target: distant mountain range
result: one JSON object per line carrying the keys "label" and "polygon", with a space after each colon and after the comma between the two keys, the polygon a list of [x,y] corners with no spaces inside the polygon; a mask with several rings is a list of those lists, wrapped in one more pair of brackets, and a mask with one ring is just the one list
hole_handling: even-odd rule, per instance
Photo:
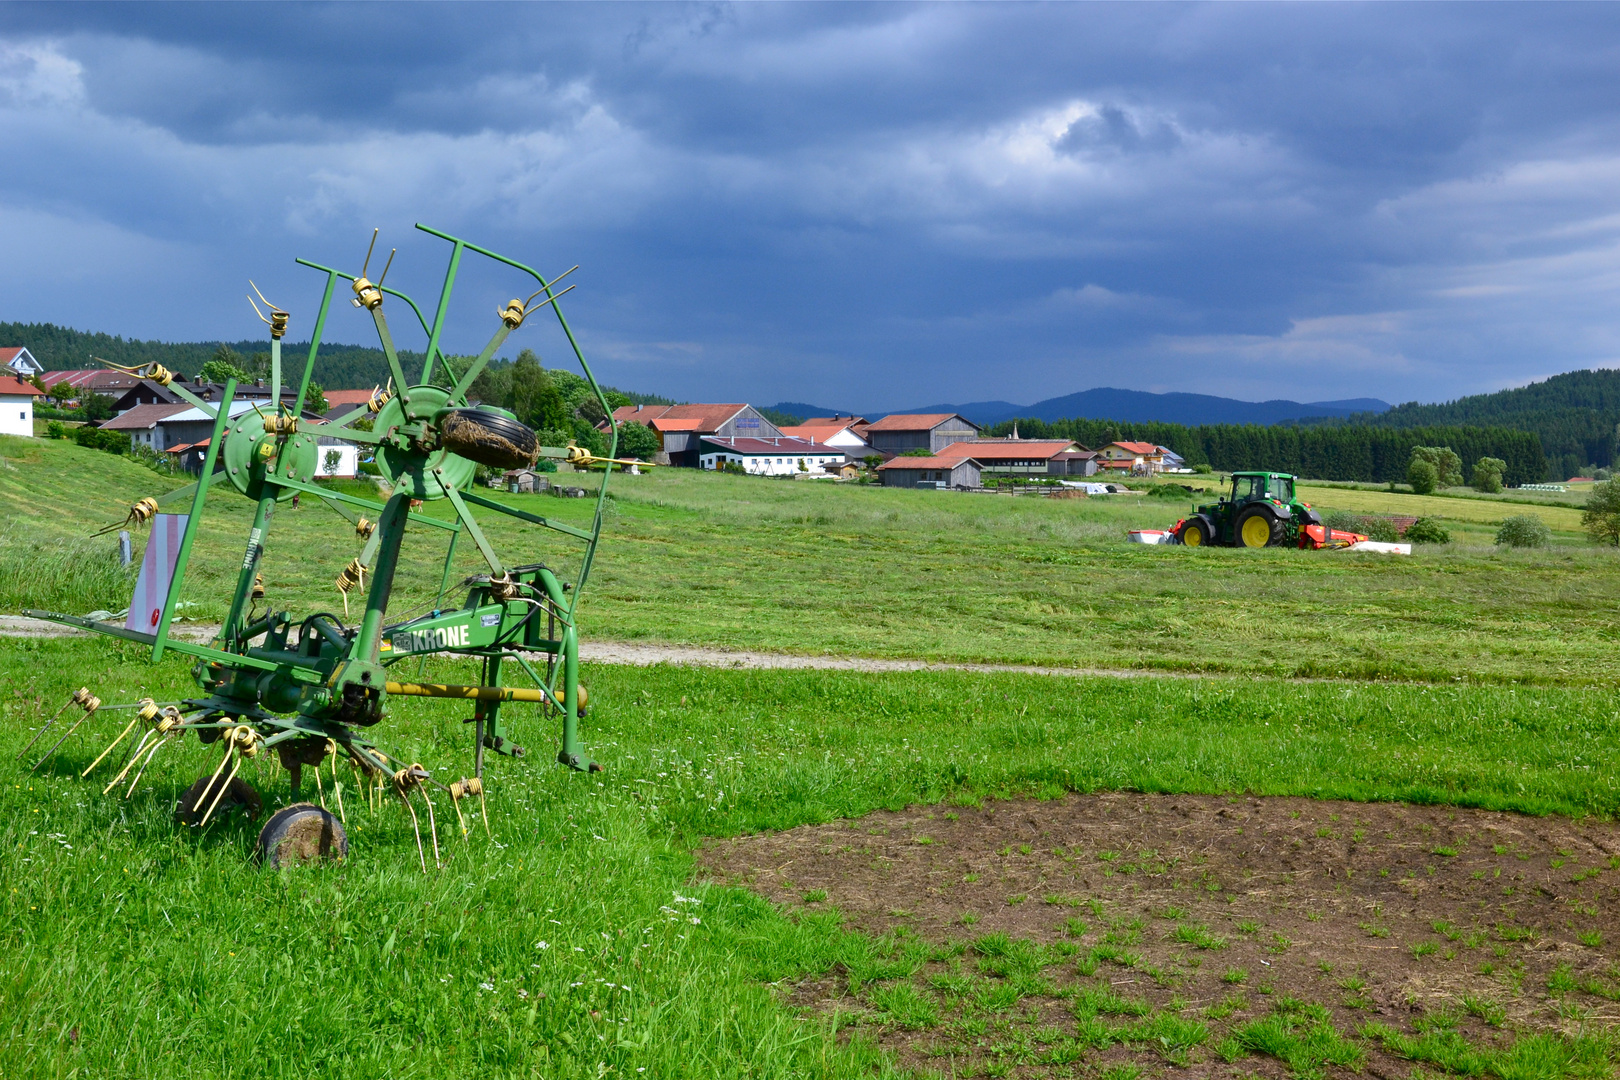
{"label": "distant mountain range", "polygon": [[[1106,419],[1127,422],[1166,422],[1194,426],[1206,424],[1275,424],[1283,421],[1322,418],[1346,418],[1356,414],[1379,414],[1392,408],[1387,402],[1371,398],[1305,403],[1283,400],[1252,402],[1214,396],[1184,393],[1159,394],[1112,388],[1098,388],[1023,405],[1002,401],[930,404],[899,410],[858,413],[873,421],[897,413],[957,413],[984,427],[1015,418],[1034,418],[1049,421],[1076,418]],[[775,411],[801,417],[850,415],[851,409],[831,410],[801,402],[782,402],[770,407]]]}

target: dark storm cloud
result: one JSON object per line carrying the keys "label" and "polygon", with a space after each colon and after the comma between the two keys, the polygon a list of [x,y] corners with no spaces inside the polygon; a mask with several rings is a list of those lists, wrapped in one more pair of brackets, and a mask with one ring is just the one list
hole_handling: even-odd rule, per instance
{"label": "dark storm cloud", "polygon": [[[0,220],[15,255],[0,281],[8,317],[87,324],[80,289],[103,291],[96,327],[160,337],[243,336],[231,281],[301,254],[346,259],[378,223],[401,248],[400,272],[431,297],[442,253],[407,230],[421,219],[589,273],[570,309],[610,380],[687,397],[793,398],[867,407],[988,396],[1027,400],[1099,384],[1293,398],[1441,398],[1616,359],[1607,291],[1617,272],[1616,57],[1620,12],[1610,6],[420,5],[8,6],[0,9],[0,138],[27,167],[0,173]],[[474,272],[466,314],[476,320],[506,283]],[[271,276],[290,296],[313,285],[290,268]]]}

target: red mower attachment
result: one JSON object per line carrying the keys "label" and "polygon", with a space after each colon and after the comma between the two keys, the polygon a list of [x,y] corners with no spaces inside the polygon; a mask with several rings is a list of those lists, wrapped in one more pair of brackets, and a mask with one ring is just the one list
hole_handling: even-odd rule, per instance
{"label": "red mower attachment", "polygon": [[1368,541],[1369,537],[1365,535],[1341,530],[1336,530],[1324,525],[1309,524],[1299,530],[1299,548],[1304,549],[1334,549],[1347,548],[1354,544]]}

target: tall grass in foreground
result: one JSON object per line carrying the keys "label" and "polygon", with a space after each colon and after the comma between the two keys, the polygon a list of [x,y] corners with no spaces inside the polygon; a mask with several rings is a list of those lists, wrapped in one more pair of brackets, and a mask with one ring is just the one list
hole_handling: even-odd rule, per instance
{"label": "tall grass in foreground", "polygon": [[[836,915],[792,921],[743,891],[690,885],[687,847],[701,837],[818,821],[917,802],[1102,789],[1265,793],[1452,802],[1512,809],[1616,815],[1620,720],[1608,691],[1050,678],[959,673],[738,672],[707,669],[590,667],[589,748],[608,771],[580,776],[550,765],[554,732],[522,711],[512,717],[529,757],[491,761],[491,840],[447,838],[447,868],[422,876],[408,820],[394,806],[375,816],[350,791],[351,857],[343,867],[269,874],[247,859],[255,828],[232,823],[199,837],[168,822],[172,799],[215,760],[193,741],[162,752],[133,800],[122,803],[75,776],[116,728],[109,716],[40,775],[6,763],[0,782],[0,1076],[487,1076],[602,1077],[883,1076],[890,1066],[862,1042],[840,1047],[827,1028],[795,1019],[765,984],[860,963],[885,945],[841,930]],[[191,692],[183,658],[150,668],[141,649],[118,642],[0,641],[0,762],[9,762],[48,709],[87,682],[109,702]],[[451,776],[466,768],[468,734],[459,707],[408,702],[373,732],[392,750]],[[285,781],[265,768],[255,780],[268,795],[285,797]],[[428,676],[462,682],[471,672],[446,663]]]}
{"label": "tall grass in foreground", "polygon": [[116,533],[94,538],[43,537],[12,527],[0,530],[0,610],[39,608],[81,615],[97,609],[115,611],[128,606],[139,565],[121,566]]}

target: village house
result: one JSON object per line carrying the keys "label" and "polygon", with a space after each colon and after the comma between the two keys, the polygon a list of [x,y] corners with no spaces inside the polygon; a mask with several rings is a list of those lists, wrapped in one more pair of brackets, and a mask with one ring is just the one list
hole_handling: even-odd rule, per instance
{"label": "village house", "polygon": [[615,408],[612,419],[616,422],[634,421],[649,427],[658,437],[661,450],[671,465],[696,468],[701,467],[702,440],[709,436],[725,438],[782,438],[784,433],[750,405],[740,403],[722,404],[700,404],[672,405],[632,405]]}
{"label": "village house", "polygon": [[32,355],[26,347],[8,347],[0,349],[0,376],[9,373],[26,380],[43,371],[43,367]]}
{"label": "village house", "polygon": [[868,425],[864,434],[867,442],[873,449],[887,457],[903,454],[911,450],[924,450],[937,454],[952,443],[975,439],[980,435],[980,428],[958,414],[894,414]]}
{"label": "village house", "polygon": [[146,446],[157,452],[166,452],[170,447],[167,438],[171,431],[160,425],[162,421],[194,409],[192,405],[183,401],[176,403],[161,402],[136,405],[122,412],[100,425],[103,430],[123,431],[128,433],[133,444]]}
{"label": "village house", "polygon": [[16,374],[0,374],[0,434],[16,435],[32,437],[34,419],[33,408],[35,399],[44,395],[36,387]]}
{"label": "village house", "polygon": [[864,435],[868,423],[862,418],[853,416],[843,417],[836,416],[828,418],[813,418],[805,420],[802,424],[781,427],[783,434],[837,447],[853,454],[861,454],[871,448]]}
{"label": "village house", "polygon": [[971,457],[977,461],[984,475],[1004,477],[1027,477],[1057,475],[1091,475],[1083,470],[1094,459],[1083,456],[1090,453],[1071,440],[1001,439],[973,439],[954,443],[939,452],[940,456]]}
{"label": "village house", "polygon": [[949,450],[935,456],[898,456],[878,467],[878,473],[883,486],[913,488],[923,487],[967,489],[981,487],[981,463],[973,458]]}
{"label": "village house", "polygon": [[[1152,443],[1132,441],[1117,441],[1102,447],[1098,452],[1098,465],[1101,470],[1143,475],[1161,472],[1168,468],[1180,468],[1181,459],[1165,448]],[[1176,464],[1167,464],[1166,454],[1174,458]]]}
{"label": "village house", "polygon": [[784,436],[754,438],[702,436],[699,468],[712,470],[734,465],[751,474],[777,476],[805,475],[820,479],[830,478],[824,467],[844,462],[846,455],[838,448],[808,440]]}

